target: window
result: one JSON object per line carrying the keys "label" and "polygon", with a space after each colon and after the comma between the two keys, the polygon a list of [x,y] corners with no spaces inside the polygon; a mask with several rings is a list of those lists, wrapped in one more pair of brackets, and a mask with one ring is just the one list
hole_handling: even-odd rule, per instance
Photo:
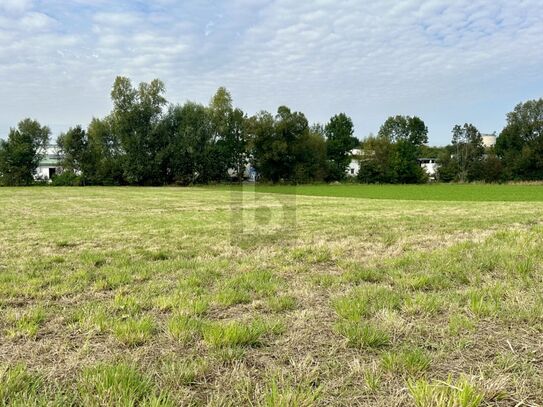
{"label": "window", "polygon": [[49,179],[51,179],[55,176],[56,172],[56,168],[50,168],[48,169]]}
{"label": "window", "polygon": [[351,168],[350,171],[351,171],[351,175],[354,175],[354,168]]}

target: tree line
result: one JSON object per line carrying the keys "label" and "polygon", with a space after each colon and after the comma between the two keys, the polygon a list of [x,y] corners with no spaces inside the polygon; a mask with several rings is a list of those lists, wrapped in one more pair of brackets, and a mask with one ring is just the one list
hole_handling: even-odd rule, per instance
{"label": "tree line", "polygon": [[[471,123],[453,127],[451,144],[445,147],[428,147],[428,129],[423,120],[415,116],[391,116],[384,122],[376,136],[371,135],[361,141],[354,137],[353,121],[344,113],[335,114],[326,124],[310,124],[304,114],[281,105],[275,114],[263,111],[251,116],[234,106],[230,92],[220,87],[207,105],[191,102],[170,105],[165,98],[165,85],[158,79],[134,86],[127,77],[117,77],[111,90],[112,110],[105,118],[94,118],[86,129],[77,125],[59,136],[57,142],[61,153],[63,170],[52,182],[61,185],[185,185],[242,180],[250,163],[262,181],[299,183],[345,181],[353,149],[360,149],[356,157],[361,166],[356,180],[366,183],[420,183],[428,181],[428,175],[420,165],[418,159],[425,156],[438,158],[437,180],[445,182],[528,180],[543,180],[543,99],[520,103],[507,117],[507,124],[498,137],[495,148],[488,149],[483,146],[481,133]],[[7,140],[0,140],[0,185],[29,185],[35,182],[34,175],[51,137],[51,130],[32,119],[25,119],[9,132]]]}

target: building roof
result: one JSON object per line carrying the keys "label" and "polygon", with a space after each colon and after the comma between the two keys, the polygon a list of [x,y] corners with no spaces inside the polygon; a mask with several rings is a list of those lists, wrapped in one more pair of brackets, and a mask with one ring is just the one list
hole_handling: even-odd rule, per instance
{"label": "building roof", "polygon": [[56,145],[48,145],[46,148],[45,154],[39,164],[39,166],[60,166],[60,161],[61,163],[62,158],[59,151],[59,147]]}

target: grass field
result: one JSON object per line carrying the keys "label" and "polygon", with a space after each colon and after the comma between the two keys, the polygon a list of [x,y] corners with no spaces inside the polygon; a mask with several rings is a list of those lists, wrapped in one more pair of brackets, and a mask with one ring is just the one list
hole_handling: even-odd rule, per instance
{"label": "grass field", "polygon": [[[524,185],[518,184],[503,185],[493,184],[434,184],[410,185],[371,185],[351,184],[329,185],[325,184],[317,185],[268,185],[262,184],[257,187],[259,192],[318,196],[342,197],[376,199],[412,200],[463,201],[472,201],[543,202],[543,184],[528,184]],[[221,187],[227,189],[231,187]]]}
{"label": "grass field", "polygon": [[0,188],[0,405],[146,405],[283,406],[340,405],[387,406],[537,406],[543,401],[543,223],[543,188],[536,186],[459,186],[391,187],[299,187],[300,195],[203,188]]}

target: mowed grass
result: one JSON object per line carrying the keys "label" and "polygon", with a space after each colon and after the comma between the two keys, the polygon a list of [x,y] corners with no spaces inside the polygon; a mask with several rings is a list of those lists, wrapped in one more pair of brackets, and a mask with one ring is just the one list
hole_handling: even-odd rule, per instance
{"label": "mowed grass", "polygon": [[[0,188],[0,405],[100,405],[105,406],[244,405],[267,406],[357,405],[374,406],[536,406],[543,400],[543,228],[539,186],[481,186],[480,195],[472,201],[435,198],[465,186],[426,186],[430,200],[405,199],[407,187],[386,187],[382,199],[332,197],[336,192],[365,187],[337,186],[301,187],[305,194],[315,187],[326,197],[255,192],[250,188]],[[393,193],[405,198],[389,199]]]}
{"label": "mowed grass", "polygon": [[543,184],[534,183],[532,184],[508,184],[504,185],[490,184],[434,184],[412,185],[383,185],[351,184],[329,185],[324,184],[310,185],[271,185],[259,184],[256,189],[258,192],[265,193],[291,194],[313,196],[361,198],[375,199],[412,200],[461,201],[496,202],[543,202]]}

